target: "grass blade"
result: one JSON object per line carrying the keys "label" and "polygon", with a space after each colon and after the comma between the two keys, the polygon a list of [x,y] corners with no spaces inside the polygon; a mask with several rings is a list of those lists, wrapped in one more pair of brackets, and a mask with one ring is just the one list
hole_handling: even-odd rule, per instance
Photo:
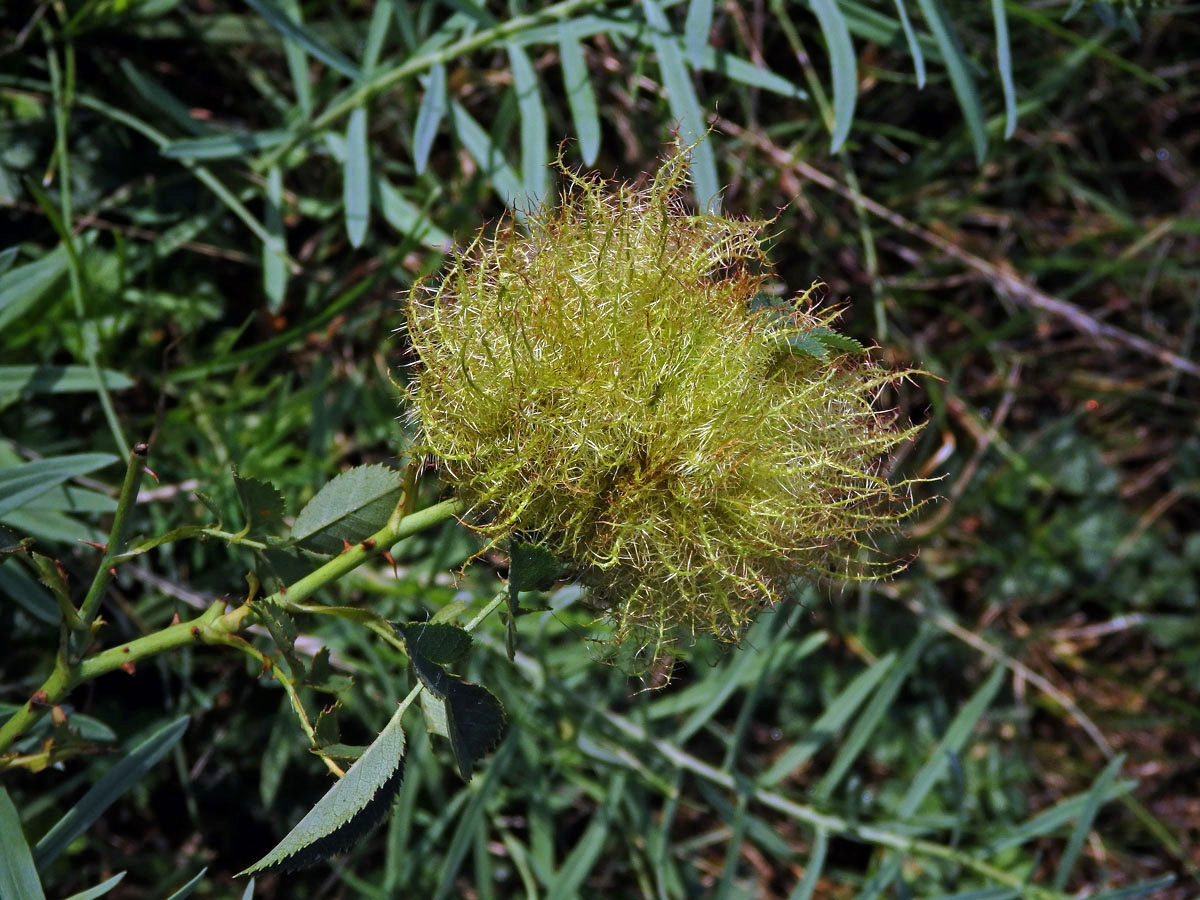
{"label": "grass blade", "polygon": [[566,900],[577,896],[581,885],[603,850],[613,824],[614,813],[618,808],[620,799],[625,789],[626,774],[622,772],[612,777],[603,802],[592,815],[588,827],[567,856],[547,891],[547,900]]}
{"label": "grass blade", "polygon": [[669,23],[657,0],[644,0],[643,11],[650,28],[650,42],[656,53],[663,82],[671,112],[678,122],[680,143],[691,148],[690,170],[696,199],[700,209],[715,215],[720,209],[719,185],[714,151],[711,142],[705,140],[707,129],[706,121],[677,40],[671,32]]}
{"label": "grass blade", "polygon": [[516,45],[511,43],[506,46],[509,59],[520,116],[522,175],[527,209],[534,209],[540,206],[545,196],[547,177],[547,164],[546,153],[548,129],[545,109],[542,99],[535,70],[526,53]]}
{"label": "grass blade", "polygon": [[789,900],[810,900],[813,894],[822,871],[828,847],[828,833],[823,829],[818,828],[815,832],[813,847],[810,853],[803,877],[789,896]]}
{"label": "grass blade", "polygon": [[853,679],[813,724],[803,738],[788,748],[760,778],[759,783],[765,787],[776,785],[802,765],[847,722],[892,667],[895,660],[895,654],[887,654]]}
{"label": "grass blade", "polygon": [[579,41],[563,33],[559,41],[559,47],[564,86],[583,162],[590,166],[595,160],[599,149],[601,134],[596,100],[585,57]]}
{"label": "grass blade", "polygon": [[952,87],[962,110],[974,148],[976,163],[982,163],[987,151],[987,134],[981,102],[973,79],[970,73],[970,65],[946,15],[938,0],[917,0],[943,56]]}
{"label": "grass blade", "polygon": [[286,241],[282,211],[282,169],[276,164],[267,173],[266,203],[264,213],[264,225],[272,240],[262,244],[262,256],[264,291],[268,299],[268,309],[275,314],[282,305],[286,290],[288,271],[286,261]]}
{"label": "grass blade", "polygon": [[891,707],[897,693],[913,669],[932,635],[932,630],[922,630],[891,669],[843,742],[829,769],[813,789],[813,798],[818,804],[827,802],[860,753],[864,750],[872,735]]}
{"label": "grass blade", "polygon": [[1016,128],[1018,113],[1013,80],[1010,42],[1004,0],[991,0],[996,44],[997,59],[1005,105],[1006,118],[1005,122],[1004,139],[1010,139]]}
{"label": "grass blade", "polygon": [[690,0],[685,21],[684,34],[684,42],[687,59],[694,68],[700,68],[704,49],[708,45],[713,16],[713,0]]}
{"label": "grass blade", "polygon": [[206,873],[208,867],[204,867],[189,881],[179,889],[169,896],[168,900],[186,900],[194,891],[199,885],[203,877]]}
{"label": "grass blade", "polygon": [[19,815],[6,790],[0,785],[0,897],[4,900],[45,900],[45,895],[21,825]]}
{"label": "grass blade", "polygon": [[899,815],[903,818],[911,817],[949,763],[949,754],[961,753],[976,724],[994,699],[1002,684],[1006,671],[1002,666],[996,666],[986,681],[975,693],[954,718],[940,742],[911,783],[899,807]]}
{"label": "grass blade", "polygon": [[857,93],[857,64],[846,21],[834,0],[809,0],[826,41],[830,59],[833,95],[834,121],[830,153],[836,153],[841,149],[849,133],[854,115]]}
{"label": "grass blade", "polygon": [[910,19],[904,0],[894,0],[898,16],[914,67],[914,71],[916,75],[918,88],[924,88],[926,80],[926,70],[924,56],[918,39]]}
{"label": "grass blade", "polygon": [[353,80],[357,81],[361,79],[362,73],[350,60],[331,47],[301,23],[292,19],[271,0],[246,0],[247,4],[257,12],[288,41],[295,42],[312,56],[320,60],[333,69]]}
{"label": "grass blade", "polygon": [[1064,890],[1071,871],[1078,857],[1094,821],[1096,815],[1125,760],[1124,754],[1120,754],[1112,759],[1096,779],[1091,789],[1085,796],[1084,804],[1058,865],[1053,882],[1054,889],[1060,891]]}
{"label": "grass blade", "polygon": [[0,329],[22,316],[28,308],[35,304],[50,287],[68,272],[69,260],[67,251],[64,245],[32,262],[11,269],[0,276]]}
{"label": "grass blade", "polygon": [[348,237],[352,246],[358,248],[362,246],[366,235],[370,214],[370,171],[367,110],[363,105],[351,112],[346,132],[346,157],[343,169],[343,198],[345,219]]}
{"label": "grass blade", "polygon": [[113,876],[100,884],[70,896],[65,900],[93,900],[104,895],[122,881],[126,873],[124,871]]}
{"label": "grass blade", "polygon": [[163,726],[144,739],[113,767],[39,840],[33,852],[39,869],[44,869],[77,837],[99,818],[109,806],[123,795],[177,744],[187,729],[189,717],[183,716]]}
{"label": "grass blade", "polygon": [[418,111],[414,128],[413,145],[414,168],[419,175],[426,170],[430,151],[438,129],[448,110],[447,99],[447,81],[445,67],[439,63],[431,68],[425,87],[426,91]]}

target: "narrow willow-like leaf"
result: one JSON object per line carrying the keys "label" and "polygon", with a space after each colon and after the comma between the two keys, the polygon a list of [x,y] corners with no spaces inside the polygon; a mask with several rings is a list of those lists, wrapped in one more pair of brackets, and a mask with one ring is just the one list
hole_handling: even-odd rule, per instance
{"label": "narrow willow-like leaf", "polygon": [[507,162],[501,150],[488,134],[460,104],[452,101],[450,107],[450,117],[456,136],[474,159],[509,208],[519,212],[523,195],[523,186],[520,178]]}
{"label": "narrow willow-like leaf", "polygon": [[346,158],[343,168],[343,200],[347,234],[352,246],[357,248],[362,246],[369,222],[370,210],[370,166],[368,142],[368,120],[366,106],[360,106],[351,111],[346,134]]}
{"label": "narrow willow-like leaf", "polygon": [[164,114],[179,127],[195,135],[211,134],[212,127],[193,116],[188,106],[177,98],[156,80],[139,70],[127,59],[120,59],[119,66],[122,73],[141,97]]}
{"label": "narrow willow-like leaf", "polygon": [[695,197],[700,208],[711,214],[718,214],[720,207],[719,186],[714,149],[710,141],[706,140],[707,124],[677,39],[671,32],[669,23],[658,0],[643,0],[642,9],[650,28],[650,41],[656,53],[671,112],[678,122],[680,144],[691,147],[690,169]]}
{"label": "narrow willow-like leaf", "polygon": [[826,43],[830,58],[834,114],[834,122],[830,153],[839,152],[847,137],[854,117],[857,94],[857,63],[846,22],[834,0],[810,0],[811,7],[816,15]]}
{"label": "narrow willow-like leaf", "polygon": [[25,505],[71,478],[90,473],[117,462],[118,458],[112,455],[96,453],[79,453],[47,458],[22,463],[0,470],[0,515],[4,515]]}
{"label": "narrow willow-like leaf", "polygon": [[803,876],[789,896],[788,900],[811,900],[822,871],[828,848],[828,833],[823,829],[819,828],[815,830],[813,845],[806,863]]}
{"label": "narrow willow-like leaf", "polygon": [[545,196],[548,176],[547,163],[547,119],[536,73],[525,51],[511,42],[506,48],[508,54],[513,81],[513,86],[520,113],[520,130],[522,181],[524,188],[524,208],[532,210],[540,206]]}
{"label": "narrow willow-like leaf", "polygon": [[1175,883],[1177,879],[1173,873],[1153,880],[1110,890],[1090,895],[1089,900],[1143,900],[1154,897],[1163,896],[1161,892]]}
{"label": "narrow willow-like leaf", "polygon": [[926,81],[926,71],[924,55],[915,31],[912,25],[904,0],[894,0],[898,16],[909,52],[912,59],[918,88],[923,88]]}
{"label": "narrow willow-like leaf", "polygon": [[188,726],[189,716],[183,716],[163,726],[145,738],[103,776],[37,843],[34,852],[37,867],[44,870],[77,837],[85,832],[110,806],[130,789],[179,742]]}
{"label": "narrow willow-like leaf", "polygon": [[707,46],[712,25],[713,11],[713,0],[690,0],[685,20],[684,35],[684,45],[689,63],[695,68],[701,68],[705,47]]}
{"label": "narrow willow-like leaf", "polygon": [[[48,394],[93,392],[102,386],[90,367],[78,365],[0,365],[0,404],[5,397],[23,394]],[[110,391],[124,390],[133,386],[134,382],[129,376],[111,369],[102,369],[99,373],[103,381],[103,387]]]}
{"label": "narrow willow-like leaf", "polygon": [[392,21],[392,4],[386,3],[377,3],[372,12],[372,16],[368,26],[361,64],[364,73],[375,73]]}
{"label": "narrow willow-like leaf", "polygon": [[47,290],[67,272],[69,260],[65,247],[61,246],[30,263],[12,268],[0,276],[0,330],[23,315],[29,307],[36,303]]}
{"label": "narrow willow-like leaf", "polygon": [[260,14],[268,23],[287,39],[295,42],[311,55],[356,82],[362,79],[362,73],[350,60],[330,46],[302,23],[291,18],[271,0],[246,0],[247,4]]}
{"label": "narrow willow-like leaf", "polygon": [[4,900],[45,900],[45,895],[27,842],[21,824],[19,815],[5,788],[0,785],[0,897]]}
{"label": "narrow willow-like leaf", "polygon": [[369,536],[385,525],[403,491],[404,481],[402,472],[380,465],[368,465],[354,468],[342,473],[323,487],[301,511],[293,525],[292,536],[302,547],[323,553],[338,553],[344,548],[344,542],[354,543]]}
{"label": "narrow willow-like leaf", "polygon": [[283,143],[291,137],[291,132],[284,130],[270,130],[255,132],[234,132],[170,141],[163,145],[160,152],[168,158],[196,161],[248,156]]}
{"label": "narrow willow-like leaf", "polygon": [[[374,200],[381,215],[388,224],[397,231],[424,246],[445,253],[454,244],[450,235],[431,221],[426,210],[422,210],[408,200],[388,181],[378,174],[373,181]],[[426,209],[430,206],[427,200]]]}
{"label": "narrow willow-like leaf", "polygon": [[401,784],[405,743],[401,720],[408,705],[407,701],[399,706],[383,730],[348,771],[317,803],[275,848],[253,865],[241,872],[239,876],[272,870],[291,870],[307,867],[349,848],[385,816]]}
{"label": "narrow willow-like leaf", "polygon": [[564,34],[558,41],[564,86],[583,162],[589,166],[594,162],[599,149],[601,134],[596,99],[583,50],[578,40]]}
{"label": "narrow willow-like leaf", "polygon": [[1005,0],[991,0],[996,46],[998,68],[1000,75],[1005,104],[1006,120],[1004,135],[1005,140],[1009,139],[1015,131],[1018,115],[1013,79],[1011,54]]}
{"label": "narrow willow-like leaf", "polygon": [[184,900],[192,894],[199,885],[207,871],[207,867],[204,867],[190,880],[175,892],[171,894],[168,900]]}
{"label": "narrow willow-like leaf", "polygon": [[927,23],[941,51],[953,89],[965,119],[974,148],[976,163],[982,163],[987,151],[987,137],[982,106],[970,69],[970,65],[954,32],[951,23],[938,0],[918,0]]}
{"label": "narrow willow-like leaf", "polygon": [[849,721],[869,695],[892,667],[895,661],[895,654],[887,654],[858,675],[837,696],[811,726],[804,737],[786,750],[758,780],[765,788],[777,784],[810,759],[815,752]]}
{"label": "narrow willow-like leaf", "polygon": [[12,246],[0,251],[0,277],[7,273],[15,261],[20,248],[16,246]]}
{"label": "narrow willow-like leaf", "polygon": [[122,881],[126,873],[123,871],[108,879],[100,884],[70,896],[65,900],[93,900],[106,894]]}
{"label": "narrow willow-like leaf", "polygon": [[[284,49],[286,62],[296,99],[302,118],[306,121],[312,119],[313,107],[308,58],[303,48],[297,41],[284,40]],[[298,25],[302,25],[302,13],[297,0],[280,0],[280,6],[284,14]]]}
{"label": "narrow willow-like leaf", "polygon": [[286,259],[286,240],[282,210],[282,168],[275,164],[268,170],[266,182],[266,202],[264,212],[264,226],[270,238],[262,246],[263,283],[268,302],[268,309],[272,312],[278,312],[282,305],[286,290],[288,271]]}
{"label": "narrow willow-like leaf", "polygon": [[33,580],[14,559],[0,561],[0,595],[13,602],[33,618],[47,625],[58,626],[60,619],[60,612],[55,602],[37,582]]}
{"label": "narrow willow-like leaf", "polygon": [[425,84],[425,93],[417,114],[413,136],[413,153],[415,170],[419,174],[423,173],[427,166],[429,154],[438,129],[448,110],[447,97],[447,82],[445,66],[439,62],[431,68]]}
{"label": "narrow willow-like leaf", "polygon": [[1053,882],[1054,890],[1061,891],[1065,889],[1066,883],[1084,845],[1096,816],[1111,785],[1115,780],[1125,760],[1125,754],[1119,754],[1110,761],[1095,780],[1092,787],[1087,793],[1084,805],[1069,838],[1058,864]]}

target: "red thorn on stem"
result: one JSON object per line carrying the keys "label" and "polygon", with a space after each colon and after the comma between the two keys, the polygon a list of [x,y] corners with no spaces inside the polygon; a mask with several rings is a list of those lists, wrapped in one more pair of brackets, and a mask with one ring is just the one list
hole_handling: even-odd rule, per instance
{"label": "red thorn on stem", "polygon": [[103,552],[107,551],[107,544],[103,543],[99,543],[87,540],[82,540],[81,538],[81,542],[85,544]]}
{"label": "red thorn on stem", "polygon": [[398,579],[399,577],[397,564],[394,558],[389,551],[384,551],[382,555],[385,560],[390,564],[393,569],[394,576]]}
{"label": "red thorn on stem", "polygon": [[343,537],[343,549],[342,551],[343,553],[351,549],[353,545]]}
{"label": "red thorn on stem", "polygon": [[159,478],[153,470],[149,466],[144,466],[144,471],[152,477],[156,483],[161,483]]}
{"label": "red thorn on stem", "polygon": [[135,674],[136,668],[136,664],[133,660],[129,660],[121,664],[120,668],[129,675]]}

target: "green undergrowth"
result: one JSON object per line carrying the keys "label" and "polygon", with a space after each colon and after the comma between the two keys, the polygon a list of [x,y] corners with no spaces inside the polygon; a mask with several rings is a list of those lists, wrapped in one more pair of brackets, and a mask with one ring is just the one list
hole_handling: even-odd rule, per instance
{"label": "green undergrowth", "polygon": [[[1193,741],[1200,726],[1197,329],[1200,325],[1200,217],[1195,206],[1196,9],[1183,4],[864,2],[458,4],[132,1],[16,5],[0,14],[0,543],[0,721],[20,712],[52,673],[56,652],[98,578],[131,445],[149,441],[148,468],[102,603],[91,655],[203,615],[220,600],[257,607],[245,647],[188,641],[66,692],[0,760],[0,894],[16,898],[102,896],[840,898],[1191,897],[1200,886]],[[636,653],[581,582],[537,571],[541,550],[491,541],[454,520],[436,471],[409,466],[419,437],[393,383],[411,362],[403,294],[436,278],[483,226],[532,209],[565,186],[551,164],[645,186],[674,140],[691,146],[687,212],[769,222],[762,297],[776,304],[822,282],[812,301],[885,372],[921,369],[929,375],[878,386],[874,407],[923,426],[885,472],[924,505],[877,548],[909,568],[880,582],[809,582],[753,618],[738,645],[707,636],[629,677]],[[312,835],[346,851],[303,871],[237,875],[268,855],[372,746],[351,804]],[[389,549],[362,546],[397,505],[446,515]],[[289,608],[282,592],[348,553],[364,564]],[[437,616],[446,646],[415,630]]]}

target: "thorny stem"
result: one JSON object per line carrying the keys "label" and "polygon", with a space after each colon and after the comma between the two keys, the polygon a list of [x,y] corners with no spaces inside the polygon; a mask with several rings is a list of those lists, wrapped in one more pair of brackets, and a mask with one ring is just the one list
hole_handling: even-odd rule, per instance
{"label": "thorny stem", "polygon": [[120,493],[107,545],[95,576],[84,599],[79,615],[79,630],[87,630],[95,619],[101,601],[108,586],[115,559],[124,552],[129,515],[135,503],[145,471],[145,466],[149,448],[145,443],[139,442],[130,451],[125,478]]}
{"label": "thorny stem", "polygon": [[[301,602],[371,558],[383,554],[400,540],[446,521],[465,512],[467,505],[463,500],[451,499],[405,516],[399,505],[386,525],[366,540],[352,546],[339,555],[289,586],[252,604],[247,602],[226,613],[224,601],[215,602],[197,618],[167,626],[158,631],[108,649],[76,662],[60,652],[53,669],[41,686],[0,728],[0,753],[4,752],[48,710],[77,686],[120,668],[128,668],[143,659],[185,646],[200,644],[236,646],[244,651],[232,638],[247,625],[257,603]],[[131,457],[131,469],[137,469],[137,475],[127,475],[102,568],[103,578],[98,574],[84,605],[85,612],[90,609],[92,617],[109,578],[107,560],[118,554],[127,511],[127,495],[136,497],[143,459]],[[491,612],[499,604],[495,599],[485,610]],[[481,619],[478,615],[468,626],[473,628]]]}

